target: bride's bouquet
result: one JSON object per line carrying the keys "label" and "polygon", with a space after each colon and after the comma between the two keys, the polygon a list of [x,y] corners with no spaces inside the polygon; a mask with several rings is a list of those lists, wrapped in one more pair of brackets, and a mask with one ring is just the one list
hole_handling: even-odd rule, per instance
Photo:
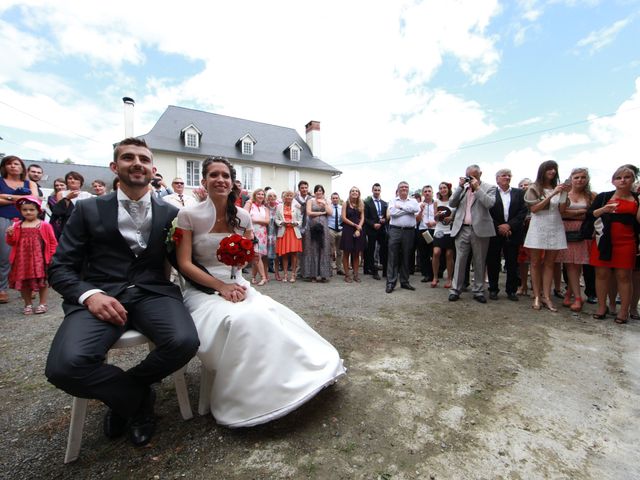
{"label": "bride's bouquet", "polygon": [[254,258],[254,248],[253,241],[238,234],[232,234],[221,240],[216,253],[219,261],[226,265],[231,266],[231,279],[235,279],[237,268],[243,266]]}

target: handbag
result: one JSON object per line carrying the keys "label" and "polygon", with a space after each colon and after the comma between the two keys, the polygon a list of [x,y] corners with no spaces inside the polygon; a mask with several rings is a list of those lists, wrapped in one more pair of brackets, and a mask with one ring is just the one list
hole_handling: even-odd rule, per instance
{"label": "handbag", "polygon": [[433,236],[428,232],[430,231],[426,230],[422,233],[422,236],[428,245],[429,244],[433,242]]}
{"label": "handbag", "polygon": [[577,230],[575,231],[567,231],[565,232],[566,236],[566,241],[569,242],[577,242],[585,240],[583,234],[581,230]]}

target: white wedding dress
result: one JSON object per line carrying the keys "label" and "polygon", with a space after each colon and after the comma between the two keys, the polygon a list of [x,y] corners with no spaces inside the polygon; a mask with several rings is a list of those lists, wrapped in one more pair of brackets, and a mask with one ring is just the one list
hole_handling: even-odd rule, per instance
{"label": "white wedding dress", "polygon": [[231,427],[247,427],[267,422],[285,415],[300,406],[346,372],[336,349],[309,326],[294,312],[252,288],[239,271],[235,280],[230,280],[231,268],[217,261],[216,254],[219,243],[227,234],[208,233],[194,236],[193,255],[214,276],[226,282],[234,281],[247,287],[247,296],[243,302],[233,303],[218,295],[205,294],[186,283],[183,291],[185,302],[193,318],[201,343],[198,355],[204,367],[216,373],[211,392],[211,412],[219,424]]}

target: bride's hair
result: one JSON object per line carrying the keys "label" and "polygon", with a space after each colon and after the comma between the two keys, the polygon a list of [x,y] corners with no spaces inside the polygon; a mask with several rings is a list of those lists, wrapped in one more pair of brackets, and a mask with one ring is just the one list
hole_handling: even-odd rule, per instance
{"label": "bride's hair", "polygon": [[228,225],[234,230],[240,225],[240,220],[237,216],[236,200],[241,193],[239,188],[236,184],[236,170],[226,157],[216,156],[214,157],[208,157],[203,161],[202,168],[202,173],[203,179],[206,179],[209,166],[213,163],[221,163],[227,166],[230,172],[232,187],[227,200],[226,217]]}

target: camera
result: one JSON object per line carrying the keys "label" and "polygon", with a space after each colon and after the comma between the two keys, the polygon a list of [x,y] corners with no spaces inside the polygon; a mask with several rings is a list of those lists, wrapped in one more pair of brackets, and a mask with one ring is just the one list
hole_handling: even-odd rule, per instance
{"label": "camera", "polygon": [[150,181],[152,182],[150,182],[153,187],[156,188],[160,187],[160,180],[156,178],[155,178]]}
{"label": "camera", "polygon": [[468,183],[472,181],[472,177],[469,176],[465,176],[464,178],[466,183]]}

